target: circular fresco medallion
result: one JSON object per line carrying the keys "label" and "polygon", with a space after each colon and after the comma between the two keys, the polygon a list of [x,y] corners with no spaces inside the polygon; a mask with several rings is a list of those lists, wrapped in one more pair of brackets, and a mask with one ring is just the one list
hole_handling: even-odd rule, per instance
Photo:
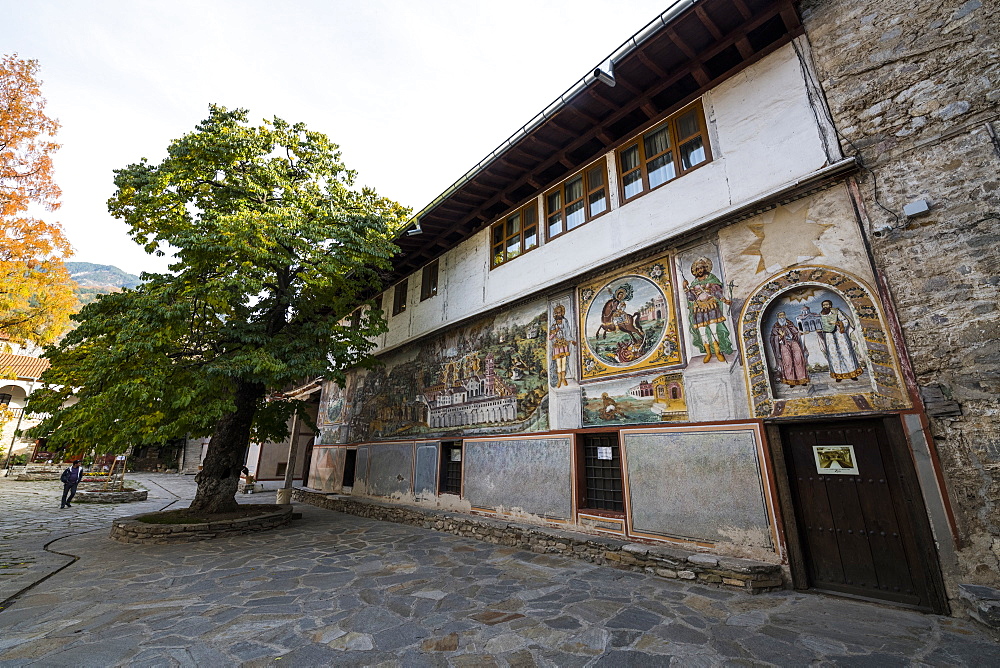
{"label": "circular fresco medallion", "polygon": [[585,324],[585,341],[592,355],[603,363],[612,367],[627,368],[640,362],[655,352],[657,346],[664,334],[669,316],[666,298],[662,290],[652,280],[639,276],[624,276],[609,282],[603,286],[594,297],[588,309]]}

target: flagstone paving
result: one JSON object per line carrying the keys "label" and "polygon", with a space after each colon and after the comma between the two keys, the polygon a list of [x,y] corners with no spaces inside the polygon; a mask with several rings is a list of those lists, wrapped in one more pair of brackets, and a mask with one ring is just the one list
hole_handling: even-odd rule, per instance
{"label": "flagstone paving", "polygon": [[[139,503],[79,516],[70,526],[85,529],[56,541],[49,547],[80,559],[24,593],[0,613],[0,665],[285,666],[500,666],[931,665],[1000,666],[1000,646],[983,630],[969,622],[842,599],[792,592],[753,596],[611,569],[575,560],[496,546],[419,528],[369,520],[302,505],[303,519],[271,532],[182,545],[124,545],[107,538],[111,517],[138,512]],[[7,484],[0,485],[0,528],[5,536],[33,532],[69,533],[54,494],[43,499],[20,493],[12,503]],[[152,506],[192,497],[193,481],[180,476],[145,476]],[[21,520],[6,517],[6,508],[17,504]],[[262,501],[256,494],[240,501]]]}

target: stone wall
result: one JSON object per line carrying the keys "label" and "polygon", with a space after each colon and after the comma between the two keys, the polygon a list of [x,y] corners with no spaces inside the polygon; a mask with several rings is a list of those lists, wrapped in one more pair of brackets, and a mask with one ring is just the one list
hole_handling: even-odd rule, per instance
{"label": "stone wall", "polygon": [[658,544],[638,544],[604,536],[584,534],[484,517],[433,510],[404,507],[366,499],[361,500],[343,496],[322,494],[295,488],[292,494],[294,500],[336,511],[368,518],[416,526],[492,543],[540,553],[553,553],[625,570],[644,572],[666,578],[692,580],[753,593],[783,588],[784,584],[781,566],[754,560],[698,553]]}
{"label": "stone wall", "polygon": [[147,500],[148,494],[148,490],[138,490],[126,488],[122,490],[108,491],[101,489],[82,489],[78,491],[73,500],[80,503],[127,503]]}
{"label": "stone wall", "polygon": [[[861,213],[867,227],[873,256],[893,295],[911,361],[943,468],[959,531],[958,560],[949,579],[990,585],[1000,582],[1000,345],[1000,312],[997,305],[1000,283],[1000,16],[995,0],[944,0],[935,3],[900,0],[805,0],[800,7],[815,67],[846,155],[861,155],[865,168],[859,177]],[[929,201],[930,212],[907,220],[902,207],[920,198]]]}

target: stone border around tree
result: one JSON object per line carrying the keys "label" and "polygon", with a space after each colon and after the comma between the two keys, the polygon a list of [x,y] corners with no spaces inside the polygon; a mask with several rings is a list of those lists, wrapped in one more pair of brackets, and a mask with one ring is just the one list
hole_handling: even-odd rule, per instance
{"label": "stone border around tree", "polygon": [[118,490],[82,489],[77,491],[72,501],[82,503],[102,503],[106,504],[115,503],[127,503],[147,500],[148,494],[148,490]]}
{"label": "stone border around tree", "polygon": [[137,519],[150,513],[113,520],[110,537],[118,542],[134,544],[170,544],[196,542],[224,536],[233,536],[269,530],[286,524],[299,513],[292,513],[292,505],[280,507],[274,512],[252,517],[193,524],[151,524],[142,522]]}
{"label": "stone border around tree", "polygon": [[748,559],[722,556],[681,549],[672,545],[637,543],[605,536],[573,532],[537,525],[517,523],[507,520],[389,504],[366,498],[362,499],[295,488],[292,493],[292,499],[319,507],[367,518],[404,524],[445,532],[464,537],[540,553],[551,553],[625,570],[641,572],[669,579],[695,581],[754,594],[786,588],[781,565]]}

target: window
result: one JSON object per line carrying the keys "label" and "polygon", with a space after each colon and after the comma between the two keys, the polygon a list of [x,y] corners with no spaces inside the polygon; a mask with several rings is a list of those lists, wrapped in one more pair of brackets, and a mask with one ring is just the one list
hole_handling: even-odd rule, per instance
{"label": "window", "polygon": [[12,395],[8,393],[0,393],[0,405],[9,405],[12,399]]}
{"label": "window", "polygon": [[606,171],[606,162],[603,158],[545,195],[545,205],[547,238],[551,239],[589,221],[609,210]]}
{"label": "window", "polygon": [[441,454],[439,483],[439,493],[461,494],[462,458],[462,444],[460,440],[456,442],[441,442]]}
{"label": "window", "polygon": [[503,264],[536,247],[538,242],[537,207],[536,201],[532,200],[529,204],[519,210],[508,215],[502,220],[492,226],[491,231],[491,268]]}
{"label": "window", "polygon": [[275,475],[279,477],[285,476],[287,471],[287,462],[279,462],[276,467],[276,471]]}
{"label": "window", "polygon": [[711,160],[703,111],[700,102],[696,102],[666,120],[618,150],[618,165],[623,202],[629,200],[676,178]]}
{"label": "window", "polygon": [[436,260],[422,268],[421,294],[420,299],[423,301],[437,295],[438,285],[438,261]]}
{"label": "window", "polygon": [[407,280],[405,279],[394,287],[392,314],[394,316],[402,313],[406,310],[407,292]]}
{"label": "window", "polygon": [[620,454],[617,433],[582,435],[581,460],[582,483],[580,487],[580,508],[624,512],[622,476]]}

